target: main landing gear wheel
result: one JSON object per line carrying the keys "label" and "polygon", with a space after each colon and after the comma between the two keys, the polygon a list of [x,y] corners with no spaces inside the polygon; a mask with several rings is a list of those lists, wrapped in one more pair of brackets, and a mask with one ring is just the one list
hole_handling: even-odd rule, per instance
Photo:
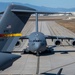
{"label": "main landing gear wheel", "polygon": [[24,48],[21,54],[28,54],[29,52],[29,50],[25,49]]}

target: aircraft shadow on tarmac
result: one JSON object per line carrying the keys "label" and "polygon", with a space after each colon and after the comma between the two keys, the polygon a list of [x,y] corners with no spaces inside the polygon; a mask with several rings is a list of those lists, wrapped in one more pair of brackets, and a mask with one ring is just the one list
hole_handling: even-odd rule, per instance
{"label": "aircraft shadow on tarmac", "polygon": [[[75,52],[75,50],[63,50],[51,52],[46,50],[47,51],[45,51],[41,53],[39,53],[39,56],[43,56],[54,55],[56,53],[64,54],[68,54],[70,52]],[[23,53],[26,54],[31,54],[36,55],[36,53],[29,52],[27,53]]]}
{"label": "aircraft shadow on tarmac", "polygon": [[[45,51],[41,53],[39,53],[39,56],[46,56],[56,54],[54,53],[50,53],[50,51]],[[24,53],[22,54],[27,54],[36,55],[36,53],[28,52],[29,53]]]}

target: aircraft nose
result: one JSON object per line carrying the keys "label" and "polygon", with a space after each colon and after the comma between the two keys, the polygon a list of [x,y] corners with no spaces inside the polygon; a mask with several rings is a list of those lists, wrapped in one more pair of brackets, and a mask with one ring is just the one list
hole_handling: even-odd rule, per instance
{"label": "aircraft nose", "polygon": [[36,50],[39,50],[41,46],[41,43],[37,43],[35,46]]}

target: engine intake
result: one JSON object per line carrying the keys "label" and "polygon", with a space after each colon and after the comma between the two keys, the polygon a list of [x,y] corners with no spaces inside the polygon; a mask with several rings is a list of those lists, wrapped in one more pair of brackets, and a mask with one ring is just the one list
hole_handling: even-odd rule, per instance
{"label": "engine intake", "polygon": [[19,46],[21,44],[20,41],[16,41],[18,42],[14,45],[16,46]]}
{"label": "engine intake", "polygon": [[55,45],[60,45],[61,43],[61,41],[60,40],[56,40],[55,43]]}
{"label": "engine intake", "polygon": [[72,45],[75,46],[75,39],[73,42],[72,40]]}

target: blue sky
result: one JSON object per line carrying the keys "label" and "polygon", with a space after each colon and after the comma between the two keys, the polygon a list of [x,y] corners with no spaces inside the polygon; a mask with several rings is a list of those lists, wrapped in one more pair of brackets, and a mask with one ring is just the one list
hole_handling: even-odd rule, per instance
{"label": "blue sky", "polygon": [[74,7],[75,9],[75,0],[0,0],[0,2],[14,2],[25,3],[39,6],[54,7],[57,8],[57,7],[68,8],[73,8]]}

